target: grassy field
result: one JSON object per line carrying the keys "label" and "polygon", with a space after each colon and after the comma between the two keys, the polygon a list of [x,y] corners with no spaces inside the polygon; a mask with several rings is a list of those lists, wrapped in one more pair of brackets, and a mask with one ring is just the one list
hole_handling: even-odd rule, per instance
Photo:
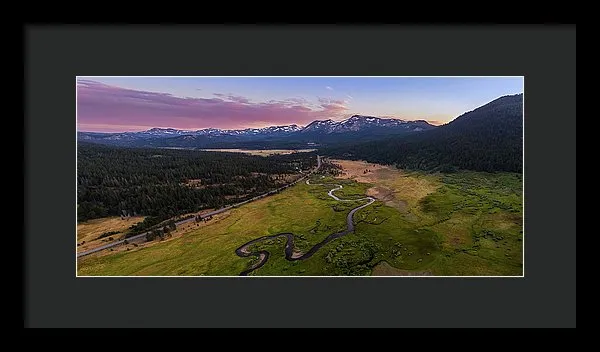
{"label": "grassy field", "polygon": [[[372,239],[383,247],[379,254],[382,261],[397,269],[429,273],[433,275],[489,275],[493,276],[522,275],[522,220],[521,175],[511,174],[488,174],[467,172],[448,175],[438,175],[430,182],[439,184],[436,190],[417,200],[406,199],[408,206],[404,212],[394,211],[388,206],[367,208],[358,213],[359,218],[366,215],[367,219],[377,217],[387,219],[382,225],[375,226],[359,223],[356,230],[358,236]],[[413,175],[404,181],[417,176]]]}
{"label": "grassy field", "polygon": [[441,180],[444,185],[440,190],[423,199],[422,204],[425,210],[440,220],[427,227],[443,235],[445,239],[440,256],[431,264],[431,270],[437,275],[521,275],[523,266],[522,189],[522,175],[506,173],[493,174],[481,173],[460,173],[443,176]]}
{"label": "grassy field", "polygon": [[[117,216],[86,221],[77,224],[77,243],[81,245],[77,247],[79,252],[91,248],[97,247],[106,243],[102,240],[108,241],[108,238],[111,237],[116,240],[121,238],[126,234],[129,229],[129,227],[144,220],[144,216],[133,217],[122,219]],[[106,236],[100,239],[98,237],[103,234],[116,231],[117,233]]]}
{"label": "grassy field", "polygon": [[181,237],[134,251],[117,253],[109,255],[84,257],[79,259],[78,268],[78,275],[236,275],[246,268],[251,259],[238,257],[234,252],[237,247],[256,237],[288,231],[305,236],[307,242],[297,241],[300,247],[317,242],[317,238],[321,238],[333,231],[343,230],[346,213],[336,211],[330,206],[337,202],[326,196],[322,196],[327,192],[314,192],[315,188],[327,191],[321,186],[314,186],[300,183],[294,187],[273,196],[253,202],[231,211],[225,216],[208,226],[193,230]]}
{"label": "grassy field", "polygon": [[[360,183],[350,172],[341,179],[316,177],[314,183],[341,183],[344,188],[334,193],[341,198],[358,198],[370,193],[380,199],[355,214],[355,232],[326,244],[308,260],[289,262],[284,257],[284,237],[252,245],[251,250],[267,249],[272,255],[264,266],[254,271],[252,275],[522,275],[522,174],[462,172],[453,174],[426,174],[401,171],[386,167],[371,167],[372,172],[360,175]],[[79,258],[78,275],[237,275],[255,262],[257,258],[240,258],[235,253],[236,248],[257,237],[284,232],[296,233],[296,248],[303,253],[330,234],[345,229],[345,218],[349,210],[365,202],[338,202],[326,195],[331,186],[307,185],[303,182],[276,195],[234,209],[211,223],[168,241],[126,252]],[[362,165],[353,165],[354,169],[361,170]]]}

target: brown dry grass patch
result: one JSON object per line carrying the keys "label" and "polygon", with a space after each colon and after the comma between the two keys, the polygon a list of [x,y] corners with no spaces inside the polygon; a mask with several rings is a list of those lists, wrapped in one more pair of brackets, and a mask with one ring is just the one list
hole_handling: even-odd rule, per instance
{"label": "brown dry grass patch", "polygon": [[386,205],[395,208],[404,213],[406,210],[407,205],[406,201],[399,199],[395,198],[395,192],[391,189],[386,187],[380,186],[374,186],[376,187],[369,188],[366,193],[369,196],[371,196],[381,201]]}
{"label": "brown dry grass patch", "polygon": [[472,244],[472,239],[471,226],[467,224],[474,222],[471,217],[454,214],[452,218],[432,226],[431,229],[443,235],[445,239],[442,246],[447,249],[451,249],[462,248]]}
{"label": "brown dry grass patch", "polygon": [[122,220],[119,216],[115,217],[111,217],[95,219],[77,224],[77,243],[85,242],[85,244],[77,247],[78,251],[83,251],[106,243],[101,240],[109,238],[107,237],[98,240],[97,237],[106,232],[117,231],[121,231],[121,233],[109,236],[116,240],[122,237],[129,227],[144,220],[144,216],[131,217]]}
{"label": "brown dry grass patch", "polygon": [[[166,243],[184,236],[192,232],[199,230],[203,227],[217,223],[230,216],[231,211],[227,211],[222,213],[214,215],[211,220],[198,222],[193,221],[177,226],[176,231],[170,231],[171,237],[167,237],[161,241],[157,240],[146,242],[142,239],[140,242],[134,241],[136,245],[132,243],[119,245],[112,247],[112,251],[109,249],[101,251],[91,254],[85,257],[100,257],[113,254],[117,252],[131,251],[135,251],[161,243]],[[186,215],[197,214],[203,215],[214,210],[215,209],[207,209],[197,213],[186,214]],[[95,247],[106,243],[101,242]],[[83,247],[81,246],[77,248]]]}
{"label": "brown dry grass patch", "polygon": [[202,180],[200,179],[189,179],[183,184],[189,187],[198,187],[202,186]]}
{"label": "brown dry grass patch", "polygon": [[398,269],[391,266],[386,261],[382,261],[374,267],[372,271],[371,276],[430,276],[433,274],[429,271],[411,271]]}
{"label": "brown dry grass patch", "polygon": [[496,213],[483,215],[480,226],[487,228],[491,228],[499,230],[509,230],[513,228],[522,228],[522,215],[520,214],[504,212],[498,212]]}
{"label": "brown dry grass patch", "polygon": [[[390,166],[368,163],[364,161],[336,160],[331,161],[343,167],[343,174],[337,177],[340,178],[354,179],[358,182],[369,183],[375,185],[370,191],[371,195],[385,202],[390,202],[389,205],[403,211],[417,207],[418,201],[437,190],[440,185],[438,178],[434,175],[429,175],[407,172]],[[365,170],[370,170],[370,172],[364,173]]]}
{"label": "brown dry grass patch", "polygon": [[[367,183],[375,183],[380,177],[377,171],[391,168],[383,165],[369,163],[364,161],[358,161],[344,160],[332,159],[331,162],[340,165],[343,169],[343,173],[337,177],[340,178],[349,179],[353,179],[358,182]],[[370,170],[369,172],[365,173],[365,170]]]}

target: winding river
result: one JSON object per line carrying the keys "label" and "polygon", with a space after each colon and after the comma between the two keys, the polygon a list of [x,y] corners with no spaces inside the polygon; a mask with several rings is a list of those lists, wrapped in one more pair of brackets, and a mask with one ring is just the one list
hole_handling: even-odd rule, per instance
{"label": "winding river", "polygon": [[[304,260],[309,258],[318,251],[321,247],[335,239],[346,235],[354,231],[353,217],[356,211],[366,207],[376,200],[372,197],[367,197],[356,199],[341,199],[332,193],[343,188],[343,185],[333,184],[334,188],[330,190],[327,194],[335,200],[344,202],[368,200],[368,202],[353,209],[348,213],[346,220],[347,226],[345,230],[328,235],[324,240],[316,244],[305,253],[301,254],[294,252],[294,233],[280,233],[273,235],[264,236],[250,241],[237,248],[235,252],[238,256],[243,257],[258,256],[259,262],[255,264],[248,269],[240,273],[240,276],[245,276],[264,265],[269,258],[270,254],[268,251],[264,250],[254,252],[250,252],[248,248],[255,243],[279,237],[286,237],[285,252],[285,258],[289,261]],[[306,185],[319,185],[323,186],[329,184],[312,184],[306,179]]]}

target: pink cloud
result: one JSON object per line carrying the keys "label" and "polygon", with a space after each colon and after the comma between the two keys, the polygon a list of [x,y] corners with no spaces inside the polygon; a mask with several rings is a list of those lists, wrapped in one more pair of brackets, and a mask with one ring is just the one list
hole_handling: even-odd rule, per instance
{"label": "pink cloud", "polygon": [[225,100],[230,101],[237,102],[243,104],[249,104],[250,102],[250,100],[244,97],[230,94],[214,93],[212,94]]}
{"label": "pink cloud", "polygon": [[214,128],[235,128],[258,127],[268,125],[279,125],[295,123],[301,125],[307,124],[317,119],[335,118],[348,111],[344,101],[338,100],[319,99],[319,104],[312,104],[302,98],[292,98],[284,100],[273,100],[265,102],[252,102],[249,98],[228,94],[215,93],[212,98],[200,98],[180,97],[169,94],[121,88],[90,80],[79,80],[77,84],[78,94],[77,105],[79,129],[87,126],[98,131],[115,131],[122,125],[124,130],[131,130],[133,125],[140,130],[153,127],[170,127],[187,129]]}

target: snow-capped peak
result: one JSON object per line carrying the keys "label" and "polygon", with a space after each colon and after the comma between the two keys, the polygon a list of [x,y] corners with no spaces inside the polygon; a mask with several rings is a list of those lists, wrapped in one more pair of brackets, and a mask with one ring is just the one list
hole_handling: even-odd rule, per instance
{"label": "snow-capped peak", "polygon": [[116,139],[125,138],[129,138],[139,136],[143,138],[174,137],[187,135],[200,136],[222,136],[227,135],[246,136],[256,136],[276,134],[283,136],[297,132],[301,132],[336,133],[358,131],[365,129],[376,128],[387,128],[391,127],[417,131],[428,129],[427,123],[423,120],[413,121],[408,121],[392,118],[382,118],[374,116],[356,114],[340,121],[335,121],[331,119],[320,120],[316,120],[303,127],[296,124],[284,125],[277,125],[260,128],[232,129],[227,129],[207,128],[195,130],[181,130],[173,128],[161,128],[157,127],[141,132],[127,132],[115,134],[111,137]]}
{"label": "snow-capped peak", "polygon": [[334,133],[357,131],[370,128],[388,128],[390,127],[408,129],[412,126],[420,122],[415,120],[412,124],[404,120],[392,118],[382,118],[373,116],[356,114],[339,121],[334,121],[330,119],[326,120],[318,120],[314,121],[305,127],[301,132],[309,132],[313,131],[317,132]]}

